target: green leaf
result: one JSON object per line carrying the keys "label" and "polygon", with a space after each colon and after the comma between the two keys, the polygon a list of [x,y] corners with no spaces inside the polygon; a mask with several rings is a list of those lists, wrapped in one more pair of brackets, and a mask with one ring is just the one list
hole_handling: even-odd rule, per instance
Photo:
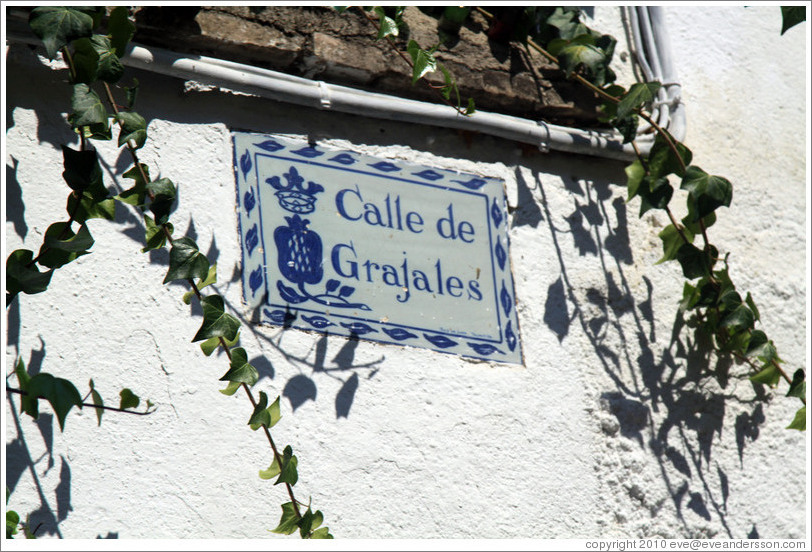
{"label": "green leaf", "polygon": [[781,378],[780,372],[775,364],[770,363],[759,372],[749,378],[752,381],[764,384],[774,388],[777,385]]}
{"label": "green leaf", "polygon": [[[205,341],[200,344],[201,349],[205,356],[209,356],[221,345],[219,337],[214,337]],[[232,340],[225,339],[226,344],[229,348],[234,347],[239,340],[239,331],[235,338]]]}
{"label": "green leaf", "polygon": [[581,70],[587,80],[600,87],[614,79],[614,74],[609,68],[606,52],[596,45],[594,36],[585,34],[580,34],[558,49],[557,57],[560,66],[569,76]]}
{"label": "green leaf", "polygon": [[17,527],[19,524],[20,519],[18,513],[12,510],[6,510],[6,539],[12,539],[14,535],[18,533]]}
{"label": "green leaf", "polygon": [[377,38],[379,40],[388,36],[398,37],[399,32],[398,25],[393,19],[385,15],[383,7],[375,7],[374,10],[379,18],[379,30]]}
{"label": "green leaf", "polygon": [[281,464],[281,471],[277,481],[273,484],[276,485],[286,483],[292,486],[295,485],[298,480],[297,466],[298,462],[297,457],[292,452],[292,447],[289,445],[284,448]]}
{"label": "green leaf", "polygon": [[748,291],[745,302],[753,313],[756,321],[760,320],[760,314],[758,309],[754,302],[750,293]]}
{"label": "green leaf", "polygon": [[80,192],[103,185],[102,180],[102,173],[97,154],[95,150],[83,150],[77,151],[62,144],[63,160],[63,164],[64,170],[62,174],[63,178],[71,189]]}
{"label": "green leaf", "polygon": [[634,161],[634,162],[624,168],[627,178],[627,186],[628,196],[626,202],[630,201],[636,196],[643,181],[646,176],[646,171],[639,159]]}
{"label": "green leaf", "polygon": [[42,397],[49,401],[57,417],[61,431],[64,431],[65,418],[72,407],[77,405],[81,410],[82,406],[82,398],[75,386],[69,381],[65,379],[55,377],[47,373],[40,373],[30,378],[28,386],[27,392],[36,397]]}
{"label": "green leaf", "polygon": [[407,50],[411,57],[413,62],[413,67],[412,84],[416,83],[422,77],[427,74],[437,70],[437,63],[432,52],[422,49],[415,40],[410,40],[407,46]]}
{"label": "green leaf", "polygon": [[107,23],[107,27],[110,38],[110,42],[116,56],[120,58],[124,56],[126,47],[128,43],[134,35],[136,28],[129,18],[129,10],[123,6],[118,6],[112,10]]}
{"label": "green leaf", "polygon": [[112,84],[118,82],[124,74],[124,67],[114,49],[109,38],[105,36],[96,34],[91,39],[92,44],[98,55],[98,71],[97,73],[98,79]]}
{"label": "green leaf", "polygon": [[120,402],[119,409],[137,408],[140,403],[140,398],[136,395],[128,388],[124,388],[119,392],[120,398]]}
{"label": "green leaf", "polygon": [[152,198],[149,209],[154,214],[156,224],[163,224],[167,222],[170,213],[176,197],[176,189],[172,181],[167,178],[162,178],[151,182],[146,185],[146,189],[150,193]]}
{"label": "green leaf", "polygon": [[313,531],[310,535],[309,539],[333,539],[334,537],[329,532],[329,527],[324,527]]}
{"label": "green leaf", "polygon": [[74,51],[72,59],[75,72],[74,83],[85,83],[89,85],[96,81],[99,67],[99,55],[97,51],[94,47],[90,38],[80,38],[73,42]]}
{"label": "green leaf", "polygon": [[714,247],[711,251],[711,255],[691,244],[683,244],[677,251],[676,259],[680,264],[682,268],[684,276],[689,279],[693,279],[710,274],[714,262],[711,256],[716,257],[718,254]]}
{"label": "green leaf", "polygon": [[164,228],[168,230],[170,237],[173,232],[174,228],[172,224],[168,222],[162,225],[157,225],[151,216],[146,215],[144,216],[145,224],[145,240],[146,246],[142,248],[142,252],[163,248],[168,238]]}
{"label": "green leaf", "polygon": [[466,110],[465,108],[464,114],[468,116],[473,115],[476,111],[475,103],[473,99],[474,98],[469,97],[467,103]]}
{"label": "green leaf", "polygon": [[38,398],[28,392],[28,386],[30,379],[30,377],[26,370],[25,365],[21,357],[19,358],[15,367],[15,372],[21,390],[26,392],[27,394],[22,396],[21,401],[21,412],[25,413],[35,419],[38,418]]}
{"label": "green leaf", "polygon": [[726,178],[710,175],[697,166],[692,165],[687,168],[680,188],[689,192],[689,200],[695,204],[694,215],[694,220],[705,217],[721,206],[729,206],[732,199],[732,185]]}
{"label": "green leaf", "polygon": [[105,123],[108,116],[101,99],[86,83],[74,84],[71,102],[72,113],[72,127],[77,128],[86,125]]}
{"label": "green leaf", "polygon": [[38,7],[33,9],[29,17],[29,24],[32,30],[43,42],[49,59],[54,59],[58,51],[73,40],[78,38],[91,36],[94,26],[92,17],[86,13],[72,7]]}
{"label": "green leaf", "polygon": [[658,235],[663,242],[663,257],[654,264],[660,264],[667,261],[672,260],[677,258],[677,253],[680,247],[687,242],[692,243],[694,238],[693,234],[685,228],[681,228],[681,232],[672,224],[668,224]]}
{"label": "green leaf", "polygon": [[319,510],[314,514],[308,506],[307,511],[303,514],[301,519],[298,524],[301,538],[310,538],[310,533],[317,529],[323,522],[323,515]]}
{"label": "green leaf", "polygon": [[[683,144],[677,141],[664,129],[662,133],[658,133],[654,143],[649,153],[648,160],[649,175],[653,178],[657,178],[666,176],[672,174],[682,177],[685,171],[681,165],[689,166],[692,158],[692,152]],[[663,133],[667,134],[668,136],[675,145],[677,152],[672,149],[669,144]],[[682,164],[679,162],[682,158]]]}
{"label": "green leaf", "polygon": [[786,396],[791,397],[795,397],[804,400],[806,396],[805,373],[803,369],[799,369],[794,372],[791,384]]}
{"label": "green leaf", "polygon": [[127,105],[128,110],[134,109],[137,98],[139,87],[139,82],[137,78],[132,78],[133,84],[131,87],[125,87],[125,93]]}
{"label": "green leaf", "polygon": [[224,312],[224,303],[222,297],[218,295],[210,295],[202,298],[201,301],[204,317],[203,323],[200,329],[192,340],[194,342],[205,340],[214,337],[223,337],[227,340],[232,340],[236,338],[240,326],[240,322],[236,318],[229,314]]}
{"label": "green leaf", "polygon": [[93,379],[89,379],[89,386],[91,390],[91,395],[94,406],[100,407],[95,409],[96,411],[97,421],[99,426],[101,425],[102,417],[104,409],[103,410],[104,403],[102,398],[95,388]]}
{"label": "green leaf", "polygon": [[[196,284],[197,290],[199,291],[210,285],[216,283],[216,261],[209,269],[207,277],[203,280],[199,280]],[[184,303],[188,305],[191,303],[191,299],[195,296],[195,291],[189,291],[184,294],[183,299]]]}
{"label": "green leaf", "polygon": [[806,431],[806,406],[803,406],[797,411],[793,420],[790,424],[786,429],[794,429],[802,431]]}
{"label": "green leaf", "polygon": [[279,524],[276,528],[271,530],[273,533],[289,535],[295,532],[298,528],[298,518],[293,502],[288,502],[281,505],[283,512]]}
{"label": "green leaf", "polygon": [[275,456],[274,459],[270,466],[265,470],[259,470],[259,477],[264,480],[268,480],[272,479],[278,475],[281,471],[280,467]]}
{"label": "green leaf", "polygon": [[236,393],[236,392],[242,385],[238,382],[230,382],[225,389],[219,390],[223,395],[231,396]]}
{"label": "green leaf", "polygon": [[252,386],[258,381],[259,375],[256,369],[251,364],[247,362],[247,354],[244,348],[236,347],[231,350],[231,359],[230,368],[226,374],[220,378],[220,381],[226,381],[242,383]]}
{"label": "green leaf", "polygon": [[267,408],[267,396],[264,392],[260,392],[260,399],[248,423],[252,430],[257,430],[263,425],[270,429],[281,419],[280,406],[280,399],[279,395],[274,402]]}
{"label": "green leaf", "polygon": [[19,293],[33,294],[40,293],[46,290],[50,282],[53,271],[40,272],[36,265],[30,263],[33,259],[33,252],[26,249],[20,249],[11,253],[7,259],[6,268],[6,276],[7,306],[12,298]]}
{"label": "green leaf", "polygon": [[[113,198],[117,200],[133,206],[142,207],[146,204],[146,187],[149,180],[145,181],[138,167],[134,166],[122,175],[125,178],[131,179],[135,181],[133,186]],[[142,163],[140,165],[143,170],[147,178],[149,178],[149,170],[148,166]]]}
{"label": "green leaf", "polygon": [[631,115],[627,117],[612,119],[612,125],[623,137],[623,144],[630,143],[634,141],[636,137],[639,124],[638,117],[637,115]]}
{"label": "green leaf", "polygon": [[782,24],[781,35],[794,26],[806,20],[806,6],[781,6]]}
{"label": "green leaf", "polygon": [[81,225],[78,231],[75,235],[66,222],[59,222],[51,225],[46,232],[38,257],[38,264],[54,269],[69,263],[79,257],[91,253],[87,250],[93,245],[94,241],[85,224]]}
{"label": "green leaf", "polygon": [[662,177],[654,179],[646,176],[643,181],[643,185],[638,190],[641,200],[639,215],[641,217],[646,212],[652,209],[664,209],[668,204],[673,195],[673,188],[666,177]]}
{"label": "green leaf", "polygon": [[661,87],[660,82],[648,82],[644,83],[636,83],[632,85],[620,101],[617,107],[617,118],[622,119],[626,118],[639,108],[652,101]]}
{"label": "green leaf", "polygon": [[180,279],[206,278],[210,266],[207,257],[198,250],[198,245],[190,238],[185,237],[174,240],[170,251],[169,268],[163,283],[166,283]]}
{"label": "green leaf", "polygon": [[752,328],[755,321],[754,313],[742,303],[731,312],[722,319],[720,325],[726,328],[733,334]]}
{"label": "green leaf", "polygon": [[147,138],[147,127],[145,119],[137,113],[133,112],[119,112],[116,117],[121,125],[121,129],[117,145],[121,146],[132,140],[136,150],[142,148]]}

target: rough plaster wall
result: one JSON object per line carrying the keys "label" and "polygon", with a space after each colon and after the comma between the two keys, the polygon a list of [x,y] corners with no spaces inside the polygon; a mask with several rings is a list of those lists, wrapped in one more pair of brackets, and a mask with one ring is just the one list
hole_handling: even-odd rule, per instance
{"label": "rough plaster wall", "polygon": [[[273,430],[279,443],[292,445],[300,460],[298,496],[322,510],[337,537],[747,537],[806,537],[805,435],[784,430],[796,403],[782,398],[760,402],[737,366],[725,386],[699,374],[708,368],[689,334],[671,335],[682,282],[678,266],[656,266],[663,216],[637,217],[638,202],[624,205],[622,166],[597,159],[537,154],[491,137],[466,138],[440,129],[373,121],[212,92],[188,91],[177,81],[141,74],[140,112],[150,121],[150,139],[141,156],[155,174],[170,177],[180,188],[180,205],[172,217],[179,234],[190,233],[218,263],[221,292],[241,316],[238,251],[229,128],[315,136],[325,144],[505,178],[512,207],[511,251],[526,368],[476,363],[432,352],[245,325],[242,342],[262,376],[257,388],[298,398],[315,389],[315,397],[293,410],[290,399],[283,399],[283,421]],[[244,425],[251,410],[246,398],[221,396],[217,380],[227,368],[225,358],[204,358],[189,340],[200,325],[200,309],[182,304],[180,285],[161,286],[167,253],[140,254],[142,228],[134,213],[118,207],[116,222],[91,221],[95,252],[59,270],[46,294],[24,296],[8,312],[7,371],[18,352],[28,363],[80,383],[92,377],[109,403],[124,385],[159,405],[148,418],[108,414],[98,429],[93,411],[70,415],[62,434],[44,405],[40,423],[17,417],[6,402],[6,477],[14,491],[9,505],[42,521],[48,534],[69,537],[266,537],[277,520],[282,491],[256,476],[270,462],[266,442]],[[805,209],[801,200],[788,205],[780,194],[804,194],[803,89],[796,63],[805,56],[802,26],[779,39],[777,8],[670,8],[666,12],[689,113],[689,144],[703,169],[730,177],[735,187],[733,208],[723,210],[711,236],[730,252],[735,282],[754,293],[770,334],[789,366],[805,365]],[[14,47],[9,58],[8,204],[7,248],[39,248],[45,228],[65,211],[59,144],[72,139],[61,118],[70,97],[60,75],[39,67],[27,49]],[[109,144],[100,144],[111,186],[130,161]],[[742,38],[751,33],[787,47],[793,55],[777,58]],[[769,136],[770,157],[786,159],[770,170],[759,163]],[[749,87],[745,103],[735,94],[744,83]],[[757,233],[752,241],[741,238],[747,228]],[[761,82],[761,69],[777,77]]]}

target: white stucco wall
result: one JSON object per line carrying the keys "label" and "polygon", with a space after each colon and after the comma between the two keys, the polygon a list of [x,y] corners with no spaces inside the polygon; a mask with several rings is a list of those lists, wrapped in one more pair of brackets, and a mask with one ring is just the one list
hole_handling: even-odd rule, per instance
{"label": "white stucco wall", "polygon": [[[296,409],[283,397],[283,420],[272,430],[279,445],[291,444],[300,461],[297,497],[322,511],[335,537],[460,538],[719,537],[808,538],[806,434],[784,430],[798,405],[777,391],[758,401],[742,367],[734,367],[724,388],[712,377],[689,332],[672,333],[683,281],[678,264],[654,265],[662,253],[657,233],[668,221],[659,213],[637,218],[638,200],[626,206],[622,163],[560,154],[529,154],[517,145],[486,136],[465,137],[444,129],[370,120],[211,91],[184,91],[184,82],[140,72],[139,112],[149,120],[149,141],[140,156],[154,175],[170,177],[179,187],[180,204],[172,216],[177,235],[190,234],[218,265],[218,290],[243,321],[242,344],[262,376],[256,388],[276,397],[292,381],[312,381],[316,396]],[[277,523],[284,490],[256,477],[271,461],[266,441],[245,425],[252,408],[242,394],[223,396],[218,378],[229,368],[224,356],[205,358],[190,340],[201,324],[200,309],[182,303],[182,285],[160,285],[166,271],[167,253],[141,254],[143,230],[134,212],[116,206],[116,222],[90,221],[94,252],[57,271],[46,294],[20,297],[7,313],[6,373],[17,355],[37,367],[83,385],[90,377],[110,404],[124,385],[159,406],[150,417],[107,414],[99,428],[93,411],[72,412],[62,433],[43,404],[40,424],[11,412],[19,397],[5,401],[6,478],[13,490],[9,506],[44,523],[44,535],[71,538],[265,538]],[[482,363],[428,351],[252,325],[242,306],[230,129],[315,137],[320,144],[506,179],[512,213],[509,239],[526,367]],[[733,203],[710,231],[713,242],[730,255],[731,275],[741,291],[752,291],[767,331],[790,370],[807,364],[807,138],[808,23],[780,35],[779,7],[672,7],[665,12],[688,113],[687,139],[697,165],[734,183]],[[59,144],[73,140],[63,120],[71,96],[63,75],[41,66],[27,47],[14,46],[7,52],[7,253],[22,246],[37,250],[48,225],[63,216],[66,197]],[[131,160],[111,144],[98,143],[109,187],[125,187],[119,176]],[[616,8],[598,7],[595,19],[620,40],[618,55],[627,48]],[[348,397],[341,387],[356,377],[358,389]]]}

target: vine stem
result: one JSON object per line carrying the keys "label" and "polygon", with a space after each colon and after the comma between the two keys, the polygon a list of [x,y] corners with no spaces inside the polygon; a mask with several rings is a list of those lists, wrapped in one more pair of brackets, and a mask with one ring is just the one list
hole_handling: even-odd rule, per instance
{"label": "vine stem", "polygon": [[[85,407],[85,406],[101,410],[115,411],[135,415],[143,416],[152,414],[155,410],[155,409],[142,412],[101,405],[97,405],[92,403],[82,402],[81,406]],[[21,389],[6,386],[6,392],[17,394],[23,396],[29,396],[28,392]],[[47,397],[37,396],[36,399],[44,399]]]}
{"label": "vine stem", "polygon": [[[144,182],[151,182],[138,158],[134,144],[129,139],[126,144],[129,152]],[[113,110],[120,128],[123,127],[123,122],[118,118],[119,112],[116,102],[109,84],[105,82],[104,86],[107,99]],[[282,466],[282,456],[279,452],[277,447],[268,428],[263,424],[264,432],[271,448],[278,466]],[[293,504],[297,519],[301,519],[302,515],[299,508],[299,503],[295,498],[292,485],[285,481],[286,488],[289,496]],[[230,348],[223,337],[218,337],[219,345],[224,349],[229,362],[233,359]],[[246,393],[254,409],[256,409],[257,403],[250,388],[247,384],[242,383],[242,387]],[[187,279],[187,281],[198,300],[202,300],[202,295],[199,289],[192,279]],[[165,223],[162,228],[171,246],[173,243],[173,239]],[[154,200],[154,194],[148,191],[150,198]]]}
{"label": "vine stem", "polygon": [[[413,61],[397,48],[391,36],[387,36],[386,41],[395,52],[408,64],[410,68],[414,69],[414,65]],[[359,8],[366,19],[380,32],[380,26],[377,21],[370,16],[363,8]],[[453,104],[452,102],[441,95],[443,102],[455,109],[456,112],[461,115],[467,115],[459,106]],[[432,85],[429,81],[424,78],[420,79],[431,89],[436,90],[444,88],[443,86]]]}

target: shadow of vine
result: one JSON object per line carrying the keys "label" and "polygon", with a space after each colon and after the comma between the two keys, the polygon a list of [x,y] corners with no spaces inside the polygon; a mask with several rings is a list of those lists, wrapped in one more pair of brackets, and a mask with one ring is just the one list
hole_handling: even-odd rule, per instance
{"label": "shadow of vine", "polygon": [[[733,400],[750,407],[750,411],[738,414],[734,427],[740,462],[747,443],[758,438],[759,426],[764,420],[762,401],[766,394],[755,384],[756,396],[751,402],[725,392],[728,376],[725,364],[710,367],[710,344],[686,332],[678,314],[668,344],[659,350],[652,307],[652,282],[643,275],[646,297],[641,300],[636,298],[623,269],[633,262],[628,236],[626,206],[621,198],[614,198],[607,184],[564,177],[564,185],[572,194],[573,211],[567,216],[551,214],[544,185],[539,174],[534,173],[535,184],[557,256],[559,276],[548,288],[543,321],[561,342],[577,323],[590,342],[601,370],[613,384],[614,389],[599,389],[600,429],[606,436],[628,440],[656,459],[662,481],[684,528],[690,529],[684,514],[687,509],[706,521],[716,518],[729,538],[743,538],[747,535],[734,535],[726,520],[730,483],[724,467],[713,459],[712,451],[715,440],[722,435],[727,402]],[[601,265],[605,286],[578,287],[570,276],[562,239],[568,236],[580,256],[594,256]],[[614,490],[636,507],[643,507],[653,517],[664,505],[650,498],[636,485],[628,483],[626,488]],[[527,206],[521,207],[514,214],[514,225],[537,224],[537,218]],[[714,375],[722,389],[708,384]],[[557,227],[556,220],[563,220],[568,227]],[[517,179],[520,187],[525,186],[525,179]]]}

